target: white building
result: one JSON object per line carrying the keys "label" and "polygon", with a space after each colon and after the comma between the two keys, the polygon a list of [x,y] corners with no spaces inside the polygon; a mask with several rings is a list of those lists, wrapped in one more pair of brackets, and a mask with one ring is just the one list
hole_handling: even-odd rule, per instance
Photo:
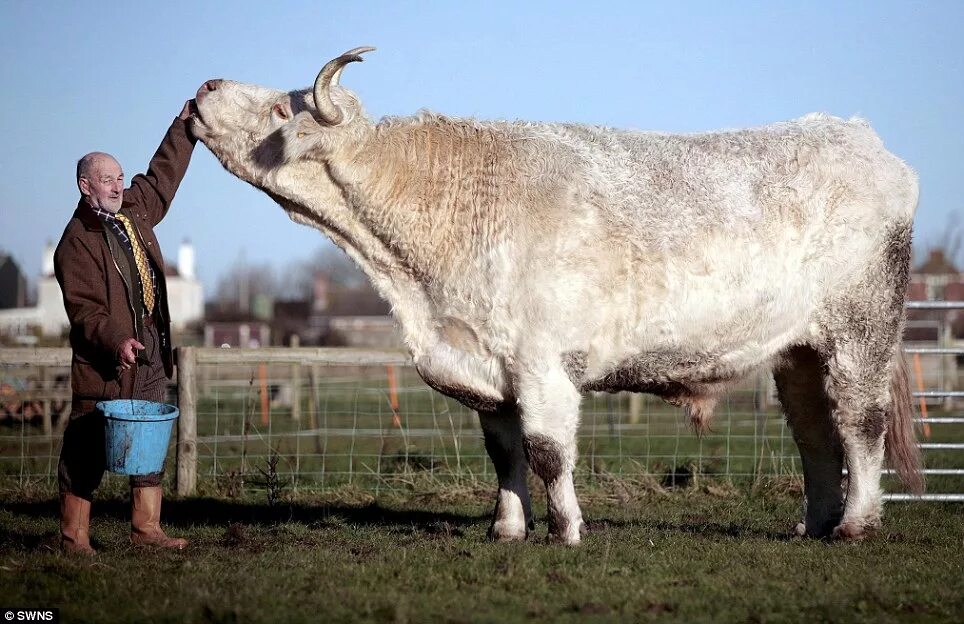
{"label": "white building", "polygon": [[168,302],[173,331],[180,331],[184,329],[190,324],[202,320],[204,315],[204,299],[202,286],[196,276],[195,267],[195,254],[193,246],[188,240],[184,240],[179,247],[176,268],[168,266],[166,270],[166,279],[168,294]]}
{"label": "white building", "polygon": [[[0,334],[11,336],[25,336],[38,327],[43,336],[60,336],[67,330],[69,324],[63,304],[62,292],[54,275],[54,245],[48,241],[43,250],[41,274],[38,284],[36,307],[0,310]],[[176,266],[166,265],[165,271],[168,293],[168,301],[173,331],[184,330],[190,323],[202,320],[204,312],[203,287],[196,277],[194,248],[186,239],[178,249],[178,261]]]}

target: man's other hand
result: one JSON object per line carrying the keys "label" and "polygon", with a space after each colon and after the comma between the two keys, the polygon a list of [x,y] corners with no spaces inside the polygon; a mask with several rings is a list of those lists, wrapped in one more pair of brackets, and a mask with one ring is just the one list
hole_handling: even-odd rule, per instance
{"label": "man's other hand", "polygon": [[121,369],[128,370],[136,366],[137,356],[136,351],[145,349],[144,345],[134,338],[129,338],[121,343],[118,351],[119,365]]}

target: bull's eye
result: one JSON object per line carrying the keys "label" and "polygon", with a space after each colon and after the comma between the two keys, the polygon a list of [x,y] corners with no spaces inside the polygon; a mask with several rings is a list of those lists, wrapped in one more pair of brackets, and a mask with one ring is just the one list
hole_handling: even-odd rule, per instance
{"label": "bull's eye", "polygon": [[282,104],[278,103],[273,106],[273,112],[278,115],[281,119],[286,120],[290,117],[289,116],[285,108]]}

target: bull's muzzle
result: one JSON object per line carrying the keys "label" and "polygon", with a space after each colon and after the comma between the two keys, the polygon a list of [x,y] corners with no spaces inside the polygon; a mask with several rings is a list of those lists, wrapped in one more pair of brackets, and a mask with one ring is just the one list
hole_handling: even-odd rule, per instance
{"label": "bull's muzzle", "polygon": [[196,94],[196,102],[201,102],[209,93],[218,89],[224,81],[221,79],[213,79],[204,82],[199,88]]}

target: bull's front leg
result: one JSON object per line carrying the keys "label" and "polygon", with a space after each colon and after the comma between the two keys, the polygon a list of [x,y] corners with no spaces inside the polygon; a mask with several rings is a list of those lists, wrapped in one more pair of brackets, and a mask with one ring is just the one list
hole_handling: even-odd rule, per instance
{"label": "bull's front leg", "polygon": [[570,545],[579,545],[584,527],[583,518],[574,490],[573,475],[577,454],[576,436],[579,422],[579,406],[581,396],[561,368],[546,371],[542,374],[520,377],[518,387],[521,412],[524,450],[530,467],[544,481],[548,499],[548,541]]}
{"label": "bull's front leg", "polygon": [[495,467],[499,488],[493,520],[488,533],[489,538],[495,541],[523,541],[534,528],[531,504],[527,483],[528,466],[523,448],[522,426],[518,411],[513,407],[491,412],[479,411],[479,416],[484,435],[486,449]]}

